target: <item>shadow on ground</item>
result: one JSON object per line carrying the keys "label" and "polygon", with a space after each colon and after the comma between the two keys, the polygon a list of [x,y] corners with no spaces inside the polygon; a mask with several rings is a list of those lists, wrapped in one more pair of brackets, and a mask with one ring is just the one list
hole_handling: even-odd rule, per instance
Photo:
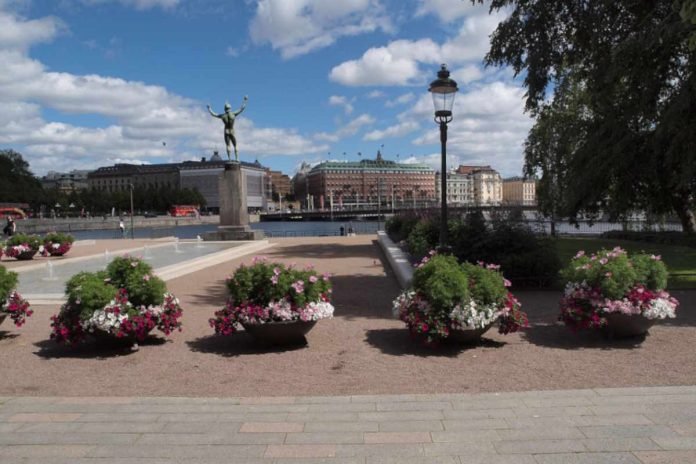
{"label": "shadow on ground", "polygon": [[403,328],[375,329],[366,331],[366,342],[381,351],[382,353],[395,356],[412,355],[422,357],[456,357],[462,352],[479,347],[497,348],[505,345],[505,343],[496,341],[483,337],[476,343],[470,344],[453,343],[427,344],[424,339],[413,337],[405,327]]}
{"label": "shadow on ground", "polygon": [[574,333],[569,329],[560,324],[533,324],[520,332],[522,339],[532,344],[543,347],[570,350],[583,349],[613,350],[618,349],[632,349],[639,348],[649,334],[640,336],[624,338],[609,338],[599,330],[587,330]]}
{"label": "shadow on ground", "polygon": [[225,357],[233,357],[245,355],[256,355],[285,352],[303,349],[307,347],[306,339],[303,343],[281,346],[265,345],[255,340],[248,333],[240,332],[229,336],[215,335],[200,337],[194,340],[185,342],[193,352],[216,354]]}
{"label": "shadow on ground", "polygon": [[15,338],[19,336],[19,334],[6,331],[0,330],[0,341],[5,340],[10,340]]}
{"label": "shadow on ground", "polygon": [[[86,341],[74,346],[68,346],[59,344],[52,340],[48,339],[33,344],[40,349],[33,353],[40,357],[46,359],[68,358],[87,359],[103,359],[122,356],[129,356],[137,351],[132,349],[130,344],[125,344],[119,341],[107,342]],[[139,343],[140,347],[165,345],[169,341],[166,339],[154,336],[149,336],[144,341]]]}
{"label": "shadow on ground", "polygon": [[371,244],[339,244],[335,243],[325,244],[320,243],[275,247],[262,253],[267,257],[279,256],[285,258],[321,258],[326,259],[349,258],[363,257],[383,259],[379,248],[374,245],[378,242],[375,241]]}

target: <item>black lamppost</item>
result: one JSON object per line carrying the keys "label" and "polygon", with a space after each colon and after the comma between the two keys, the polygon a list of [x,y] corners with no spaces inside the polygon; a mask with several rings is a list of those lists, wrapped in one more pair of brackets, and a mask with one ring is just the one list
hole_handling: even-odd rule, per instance
{"label": "black lamppost", "polygon": [[435,112],[434,121],[438,123],[440,128],[441,150],[441,214],[440,237],[440,250],[444,252],[447,248],[447,233],[448,229],[447,214],[446,188],[447,184],[446,156],[447,124],[452,121],[452,109],[456,93],[458,89],[456,82],[449,77],[450,73],[447,69],[446,65],[442,63],[440,71],[437,74],[438,78],[430,83],[429,90],[432,94]]}
{"label": "black lamppost", "polygon": [[134,187],[133,183],[129,183],[130,195],[130,212],[131,234],[131,239],[134,239],[134,208],[133,193]]}

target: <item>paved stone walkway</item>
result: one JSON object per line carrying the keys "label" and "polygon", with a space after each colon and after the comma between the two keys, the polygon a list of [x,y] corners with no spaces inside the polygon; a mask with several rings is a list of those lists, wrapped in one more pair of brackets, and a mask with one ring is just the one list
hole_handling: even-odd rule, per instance
{"label": "paved stone walkway", "polygon": [[513,463],[526,464],[620,464],[696,463],[696,386],[680,386],[507,393],[312,397],[202,398],[140,397],[0,397],[0,464],[92,464],[236,463],[417,464]]}

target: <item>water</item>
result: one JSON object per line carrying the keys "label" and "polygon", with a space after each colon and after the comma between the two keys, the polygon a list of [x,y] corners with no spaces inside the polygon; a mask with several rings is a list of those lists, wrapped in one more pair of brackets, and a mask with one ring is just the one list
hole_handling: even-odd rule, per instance
{"label": "water", "polygon": [[[378,224],[384,227],[384,221],[379,222],[375,221],[318,222],[304,221],[292,221],[282,222],[262,222],[250,224],[251,229],[264,231],[267,237],[325,236],[340,236],[340,227],[344,226],[344,233],[348,232],[349,227],[353,228],[355,234],[375,234],[378,229]],[[157,238],[167,236],[172,236],[182,239],[195,239],[200,246],[205,246],[199,238],[205,233],[217,230],[217,224],[202,224],[200,225],[190,225],[167,228],[135,228],[134,237],[144,239]],[[78,240],[111,239],[118,238],[113,230],[95,230],[93,231],[75,231],[70,233]]]}
{"label": "water", "polygon": [[[110,253],[106,250],[103,255],[98,255],[87,259],[69,260],[53,263],[49,261],[45,267],[39,267],[19,272],[19,281],[17,290],[24,295],[49,294],[62,294],[67,280],[73,275],[82,271],[94,272],[105,268],[115,255],[123,255],[128,254],[142,258],[147,252],[148,262],[155,270],[171,265],[180,263],[238,246],[236,242],[218,243],[208,243],[203,247],[199,247],[195,242],[175,242],[159,246],[150,247],[133,252]],[[175,253],[175,249],[179,250]]]}

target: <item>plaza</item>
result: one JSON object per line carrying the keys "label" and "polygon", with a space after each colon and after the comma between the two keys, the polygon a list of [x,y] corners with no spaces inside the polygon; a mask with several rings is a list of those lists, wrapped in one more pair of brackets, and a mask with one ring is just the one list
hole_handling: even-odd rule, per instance
{"label": "plaza", "polygon": [[[491,330],[477,346],[427,347],[413,342],[403,324],[392,316],[391,301],[401,290],[374,236],[271,239],[267,247],[176,277],[174,272],[166,283],[184,307],[183,331],[167,338],[151,337],[135,352],[86,344],[74,348],[62,347],[49,340],[49,317],[58,311],[59,303],[33,305],[36,312],[20,330],[6,323],[0,331],[0,463],[212,462],[437,463],[613,463],[695,462],[696,458],[696,381],[691,342],[696,334],[695,291],[673,291],[681,303],[678,318],[654,326],[645,340],[606,340],[598,334],[573,334],[557,323],[559,291],[515,291],[530,319],[529,329],[504,337]],[[318,271],[332,273],[334,318],[319,322],[307,336],[308,346],[288,350],[263,348],[242,332],[229,337],[215,336],[207,321],[226,301],[225,278],[241,263],[248,263],[258,254],[283,263],[313,264]],[[99,241],[75,247],[68,260],[117,250],[113,243]]]}

